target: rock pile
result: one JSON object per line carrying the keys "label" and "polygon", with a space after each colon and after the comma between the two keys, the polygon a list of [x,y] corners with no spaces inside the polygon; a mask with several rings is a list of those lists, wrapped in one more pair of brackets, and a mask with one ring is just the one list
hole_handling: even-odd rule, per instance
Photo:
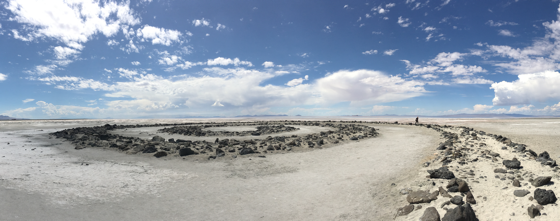
{"label": "rock pile", "polygon": [[[210,159],[215,159],[220,157],[253,154],[266,154],[325,147],[340,143],[375,137],[379,134],[375,128],[363,125],[356,122],[282,121],[280,122],[265,122],[249,123],[231,122],[215,124],[187,125],[163,124],[147,125],[108,125],[93,127],[74,128],[56,132],[51,134],[57,138],[65,139],[73,143],[76,149],[94,147],[118,150],[130,154],[150,154],[158,158],[171,156],[180,157],[186,157],[192,155],[203,155]],[[127,137],[111,133],[117,129],[170,126],[173,127],[161,129],[160,133],[183,134],[194,136],[230,136],[234,134],[238,136],[272,134],[300,130],[294,125],[317,126],[331,128],[333,130],[304,135],[278,136],[269,136],[263,139],[250,139],[246,140],[228,139],[217,139],[213,142],[204,141],[194,141],[183,139],[166,139],[160,136],[155,136],[148,140],[135,137]],[[257,131],[232,132],[224,131],[208,131],[202,129],[212,127],[242,126],[257,125]]]}

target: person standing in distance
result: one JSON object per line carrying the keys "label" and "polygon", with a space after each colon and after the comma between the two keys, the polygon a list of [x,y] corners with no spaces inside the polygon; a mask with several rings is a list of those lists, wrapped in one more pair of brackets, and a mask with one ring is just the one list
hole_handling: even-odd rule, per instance
{"label": "person standing in distance", "polygon": [[416,117],[415,122],[415,124],[418,124],[418,117]]}

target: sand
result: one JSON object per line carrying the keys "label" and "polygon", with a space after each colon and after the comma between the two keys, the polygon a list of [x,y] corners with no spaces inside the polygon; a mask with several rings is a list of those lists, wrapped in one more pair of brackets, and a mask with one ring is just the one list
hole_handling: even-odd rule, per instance
{"label": "sand", "polygon": [[[399,193],[403,189],[432,189],[447,184],[446,180],[435,180],[436,187],[428,185],[427,170],[438,167],[437,163],[425,168],[421,164],[434,159],[437,145],[443,141],[438,132],[422,127],[403,125],[371,125],[379,130],[381,136],[311,151],[266,155],[265,159],[252,155],[226,159],[189,161],[178,158],[159,158],[125,154],[114,151],[92,148],[76,150],[65,141],[49,138],[48,133],[68,128],[109,124],[133,124],[179,122],[245,121],[254,119],[211,119],[179,120],[166,119],[162,120],[80,120],[0,122],[0,198],[0,210],[10,213],[0,213],[0,220],[242,220],[394,220],[397,208],[407,205],[406,196]],[[522,198],[513,196],[513,189],[526,189],[532,192],[535,188],[530,185],[514,188],[505,181],[494,178],[493,169],[501,166],[501,157],[499,162],[482,161],[462,167],[452,164],[450,169],[458,171],[472,169],[477,177],[486,175],[487,179],[466,178],[477,201],[473,207],[480,220],[528,220],[526,207],[537,202],[528,200],[529,195]],[[468,126],[491,133],[503,135],[518,143],[526,144],[538,153],[547,150],[555,160],[560,155],[554,147],[560,120],[554,119],[503,120],[487,119],[419,119],[422,123],[426,122]],[[537,175],[551,175],[554,182],[558,177],[557,172],[501,148],[502,144],[488,138],[484,140],[487,149],[497,152],[504,159],[519,158],[525,170]],[[446,213],[439,205],[449,199],[440,196],[437,200],[428,204],[406,216],[397,217],[397,220],[418,220],[425,208],[435,206],[442,217]],[[148,138],[156,134],[156,127],[127,129],[118,133]],[[534,220],[553,220],[560,215],[556,205],[547,205],[543,211],[547,216],[539,216]],[[415,119],[383,118],[335,118],[346,120],[373,120],[411,122]],[[299,126],[300,130],[289,133],[303,134],[324,131],[321,127]],[[306,118],[301,120],[324,120],[328,118]],[[555,185],[544,187],[559,192]],[[248,130],[252,128],[235,128],[234,130]],[[213,141],[214,137],[203,137],[209,141]]]}

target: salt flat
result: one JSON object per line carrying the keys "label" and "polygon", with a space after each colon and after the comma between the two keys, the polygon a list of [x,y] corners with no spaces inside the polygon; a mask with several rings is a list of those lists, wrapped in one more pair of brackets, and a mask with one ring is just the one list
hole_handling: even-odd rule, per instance
{"label": "salt flat", "polygon": [[[435,149],[443,140],[438,132],[424,127],[389,124],[370,124],[380,132],[380,136],[311,151],[269,154],[264,158],[251,155],[213,160],[191,160],[178,157],[156,158],[143,155],[128,155],[117,151],[94,148],[76,150],[67,142],[49,137],[49,133],[68,128],[109,124],[141,124],[173,122],[214,121],[243,121],[264,119],[219,119],[167,120],[85,120],[0,122],[0,186],[0,197],[7,200],[0,201],[0,210],[11,212],[0,214],[0,220],[63,220],[287,220],[392,220],[398,208],[406,205],[406,197],[400,194],[401,188],[414,186],[427,175],[421,163],[433,160]],[[551,146],[557,135],[553,132],[544,132],[558,127],[560,120],[528,119],[505,120],[483,119],[420,119],[422,123],[437,123],[453,125],[466,125],[475,129],[507,136],[515,142],[526,144],[535,151],[540,152],[540,142],[545,139]],[[302,120],[347,120],[412,122],[413,119],[373,118],[307,118]],[[496,210],[482,208],[485,202],[479,199],[479,204],[474,206],[480,220],[496,220],[495,216],[490,219],[484,217]],[[404,219],[417,220],[423,210],[417,210]],[[324,129],[309,127],[297,133],[316,132]],[[529,139],[528,133],[538,134],[542,130],[541,139]],[[537,124],[522,130],[509,128],[519,128],[517,124]],[[552,216],[540,216],[538,220],[551,220]],[[553,151],[558,150],[547,149],[553,158],[557,158]],[[518,219],[529,218],[518,213]],[[440,216],[445,214],[440,208]]]}

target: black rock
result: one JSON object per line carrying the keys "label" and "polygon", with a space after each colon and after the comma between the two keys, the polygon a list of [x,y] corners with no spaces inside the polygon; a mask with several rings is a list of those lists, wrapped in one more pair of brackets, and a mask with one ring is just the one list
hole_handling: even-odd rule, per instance
{"label": "black rock", "polygon": [[167,156],[167,153],[165,151],[161,151],[156,153],[155,152],[154,157],[158,158],[162,157]]}
{"label": "black rock", "polygon": [[530,193],[530,191],[526,190],[515,190],[514,193],[515,196],[519,197],[523,197]]}
{"label": "black rock", "polygon": [[152,139],[152,141],[159,142],[165,142],[165,138],[158,136],[154,136]]}
{"label": "black rock", "polygon": [[157,152],[157,148],[154,146],[148,146],[147,148],[143,150],[143,153],[153,153]]}
{"label": "black rock", "polygon": [[427,171],[430,175],[429,174],[430,178],[434,178],[449,179],[455,178],[453,172],[449,171],[447,167],[440,167],[439,169],[435,170],[429,170]]}
{"label": "black rock", "polygon": [[537,156],[539,157],[537,158],[550,159],[550,155],[545,151]]}
{"label": "black rock", "polygon": [[216,150],[216,157],[221,157],[225,156],[225,153],[222,149],[218,148]]}
{"label": "black rock", "polygon": [[451,192],[459,192],[458,186],[452,186],[446,191]]}
{"label": "black rock", "polygon": [[502,168],[498,168],[494,170],[494,173],[507,173],[507,170],[506,170]]}
{"label": "black rock", "polygon": [[520,169],[521,167],[521,162],[515,159],[516,160],[505,160],[503,161],[503,165],[507,166],[506,167],[506,168],[511,169]]}
{"label": "black rock", "polygon": [[553,191],[551,190],[546,190],[538,188],[534,191],[534,199],[541,205],[546,205],[551,203],[555,203],[557,199]]}
{"label": "black rock", "polygon": [[403,216],[407,215],[413,211],[414,209],[414,205],[410,204],[408,205],[398,209],[397,214],[397,216]]}
{"label": "black rock", "polygon": [[519,180],[515,179],[514,179],[512,183],[512,185],[516,187],[520,187],[521,186]]}
{"label": "black rock", "polygon": [[249,148],[244,148],[239,151],[239,155],[243,155],[250,154],[254,153],[253,149]]}
{"label": "black rock", "polygon": [[466,204],[465,206],[458,206],[453,209],[447,210],[447,212],[444,216],[442,220],[443,221],[478,221],[475,214],[473,209],[471,208],[470,204]]}
{"label": "black rock", "polygon": [[193,149],[188,148],[184,148],[179,150],[179,155],[181,156],[185,156],[197,154],[197,153],[192,150]]}
{"label": "black rock", "polygon": [[439,150],[444,150],[448,148],[443,144],[441,145],[436,149]]}
{"label": "black rock", "polygon": [[456,205],[460,205],[464,204],[463,199],[463,197],[459,195],[455,196],[449,201],[452,203]]}
{"label": "black rock", "polygon": [[532,156],[536,157],[537,156],[536,152],[532,151],[534,150],[529,149],[525,151],[529,152]]}
{"label": "black rock", "polygon": [[552,177],[550,176],[541,176],[539,177],[538,177],[531,182],[533,186],[538,187],[545,185],[549,183]]}
{"label": "black rock", "polygon": [[529,207],[528,208],[528,216],[529,214],[530,218],[534,218],[534,217],[542,215],[540,213],[540,211],[536,206],[532,205]]}
{"label": "black rock", "polygon": [[420,221],[440,221],[440,218],[439,213],[438,213],[436,208],[434,207],[428,207],[424,212],[422,216],[420,217]]}
{"label": "black rock", "polygon": [[470,192],[468,192],[466,196],[466,202],[467,202],[471,204],[476,204],[476,201],[472,193]]}

